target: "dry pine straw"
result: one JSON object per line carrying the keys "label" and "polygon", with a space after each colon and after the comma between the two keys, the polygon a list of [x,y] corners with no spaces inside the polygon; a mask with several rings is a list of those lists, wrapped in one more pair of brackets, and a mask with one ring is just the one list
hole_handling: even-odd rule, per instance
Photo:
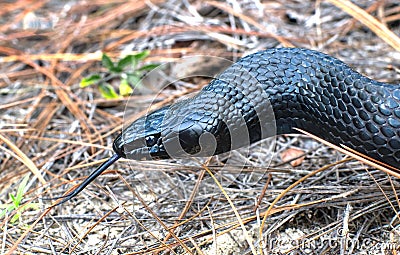
{"label": "dry pine straw", "polygon": [[[123,1],[65,2],[61,5],[51,1],[17,1],[11,4],[2,4],[0,24],[2,35],[0,50],[2,56],[0,88],[3,100],[0,106],[2,130],[0,185],[2,203],[10,203],[8,193],[14,193],[25,174],[32,173],[25,199],[41,203],[41,210],[23,212],[20,223],[12,225],[7,219],[2,219],[1,253],[14,250],[19,253],[101,253],[167,251],[168,245],[177,253],[228,253],[259,252],[257,239],[260,222],[274,199],[285,191],[267,219],[263,234],[266,241],[280,240],[280,247],[271,242],[270,249],[306,251],[307,246],[290,246],[283,241],[295,239],[314,244],[313,251],[322,252],[362,254],[379,248],[371,246],[397,240],[398,179],[354,161],[334,165],[308,178],[291,189],[286,189],[304,176],[343,159],[345,155],[303,136],[283,136],[276,139],[276,154],[271,154],[271,145],[266,141],[251,146],[249,156],[242,151],[216,157],[209,162],[210,168],[226,192],[240,217],[236,216],[221,190],[196,160],[144,162],[121,161],[112,167],[75,200],[46,212],[50,203],[36,198],[60,195],[78,183],[105,158],[110,155],[109,146],[124,121],[124,106],[128,103],[132,110],[131,119],[141,116],[159,88],[154,84],[147,90],[140,91],[130,98],[108,101],[100,98],[96,88],[78,89],[81,76],[100,71],[100,50],[116,58],[125,52],[135,52],[148,48],[153,52],[147,62],[173,62],[195,54],[215,55],[235,60],[243,54],[271,47],[292,46],[318,49],[344,60],[361,72],[381,81],[399,83],[398,60],[399,6],[396,1],[356,1],[361,11],[343,0],[315,1],[268,1],[261,4],[257,1],[237,1],[235,7],[223,1],[138,1],[134,4]],[[198,89],[207,80],[189,79],[170,87],[157,97],[159,107]],[[289,150],[303,151],[306,157],[295,167],[283,163],[278,155]],[[345,246],[355,240],[370,246]],[[331,237],[338,246],[332,247],[323,242]],[[240,220],[247,230],[247,241],[239,225]],[[347,235],[337,237],[338,230],[346,230]],[[368,13],[378,19],[372,21]],[[266,164],[271,157],[271,165]]]}

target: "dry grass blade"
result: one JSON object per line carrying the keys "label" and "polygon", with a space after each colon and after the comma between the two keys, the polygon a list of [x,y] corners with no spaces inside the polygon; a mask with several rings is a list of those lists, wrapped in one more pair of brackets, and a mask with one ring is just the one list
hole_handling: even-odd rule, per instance
{"label": "dry grass blade", "polygon": [[261,203],[265,195],[266,191],[267,190],[272,178],[272,176],[269,172],[268,177],[268,178],[261,192],[261,194],[260,194],[256,204],[254,208],[254,211],[258,211],[257,210]]}
{"label": "dry grass blade", "polygon": [[[25,153],[24,153],[13,143],[5,137],[0,134],[0,140],[1,140],[8,145],[11,149],[17,156],[16,158],[20,161],[37,177],[40,182],[44,185],[47,183],[42,176],[34,163],[27,157]],[[4,150],[5,149],[4,147],[0,147],[0,148]]]}
{"label": "dry grass blade", "polygon": [[42,218],[50,212],[51,208],[47,208],[31,225],[29,225],[28,229],[25,230],[13,245],[7,252],[6,255],[10,255],[15,254],[14,252],[18,247],[19,245],[25,238],[30,232],[38,223],[38,222],[42,220]]}
{"label": "dry grass blade", "polygon": [[[102,54],[102,52],[96,52],[94,53],[77,54],[71,53],[65,53],[47,54],[29,55],[25,55],[25,57],[31,60],[36,60],[49,61],[53,60],[70,61],[83,61],[81,62],[96,60],[101,60]],[[0,63],[5,63],[19,61],[21,57],[18,55],[8,55],[10,56],[1,57],[0,59]]]}
{"label": "dry grass blade", "polygon": [[252,25],[256,27],[262,31],[269,34],[270,36],[280,42],[283,46],[288,47],[294,47],[294,45],[282,37],[273,33],[269,32],[268,28],[267,28],[252,18],[236,11],[228,5],[220,2],[212,1],[207,1],[206,3],[213,6],[225,11],[239,18]]}
{"label": "dry grass blade", "polygon": [[[192,254],[190,248],[173,232],[173,228],[171,231],[167,226],[157,215],[148,205],[144,199],[136,192],[122,176],[119,177],[123,180],[123,181],[129,188],[131,192],[135,195],[146,209],[147,210],[148,210],[161,226],[180,244],[188,254]],[[162,241],[161,243],[164,245],[165,245]]]}
{"label": "dry grass blade", "polygon": [[12,133],[17,132],[26,132],[33,131],[37,130],[32,128],[20,129],[16,129],[12,128],[14,129],[3,129],[0,131],[4,133],[7,132],[14,132]]}
{"label": "dry grass blade", "polygon": [[400,38],[394,33],[390,30],[388,28],[365,11],[348,0],[327,0],[352,16],[360,22],[369,28],[383,40],[391,46],[398,51],[400,51]]}
{"label": "dry grass blade", "polygon": [[84,128],[85,133],[90,141],[92,136],[91,137],[90,129],[97,133],[96,129],[94,127],[83,112],[74,101],[73,101],[65,90],[64,84],[57,78],[55,74],[47,69],[42,67],[30,59],[25,57],[25,54],[17,50],[4,47],[0,47],[0,51],[1,51],[7,54],[16,55],[20,56],[19,60],[24,63],[32,67],[49,78],[55,87],[59,87],[55,92],[64,105],[70,110],[72,114],[76,116]]}
{"label": "dry grass blade", "polygon": [[[90,227],[88,229],[79,239],[79,240],[69,252],[72,253],[73,253],[76,248],[84,239],[98,224],[107,218],[107,216],[108,216],[119,208],[119,205],[110,210],[105,214],[97,221]],[[121,207],[123,205],[122,203]],[[62,251],[60,252],[65,252],[63,251]]]}
{"label": "dry grass blade", "polygon": [[387,166],[386,164],[378,162],[376,160],[368,158],[368,157],[342,145],[344,147],[343,148],[335,145],[310,133],[300,129],[294,128],[298,131],[334,149],[340,151],[340,152],[358,160],[361,162],[378,169],[390,175],[400,178],[400,170],[390,166]]}
{"label": "dry grass blade", "polygon": [[[147,250],[148,254],[152,254],[151,253],[155,254],[162,251],[166,250],[172,253],[173,254],[177,254],[172,248],[178,244],[179,242],[174,243],[176,244],[168,244],[166,243],[162,240],[148,228],[138,219],[129,211],[124,208],[124,209],[135,221],[138,225],[139,225],[146,231],[155,239],[161,243],[161,244],[159,247]],[[143,252],[139,251],[140,252],[134,252],[129,254],[143,254]],[[180,240],[178,241],[184,242],[187,240]],[[188,254],[193,254],[189,252]]]}
{"label": "dry grass blade", "polygon": [[229,196],[224,189],[221,184],[211,171],[206,165],[203,165],[203,167],[213,179],[227,200],[235,214],[236,217],[238,221],[239,222],[246,240],[253,254],[257,254],[256,250],[251,240],[247,230],[241,217],[239,213]]}
{"label": "dry grass blade", "polygon": [[[203,179],[205,173],[204,169],[203,171],[201,171],[194,187],[189,198],[186,203],[184,208],[180,214],[178,218],[175,222],[173,226],[169,228],[172,233],[180,224],[179,222],[184,218],[191,206],[194,200],[194,198],[196,194],[198,191],[200,184]],[[169,234],[164,238],[164,242],[166,242],[171,238],[171,234]]]}
{"label": "dry grass blade", "polygon": [[[385,198],[388,202],[392,208],[395,213],[396,217],[400,220],[400,216],[399,213],[394,205],[391,201],[388,196],[382,188],[381,186],[374,176],[373,176],[367,168],[366,170],[370,176],[374,181],[377,186],[384,196]],[[396,199],[399,204],[399,202],[398,197],[395,191],[396,197],[398,199]],[[391,184],[392,185],[393,185],[392,181]],[[390,181],[390,178],[389,179]],[[393,189],[393,186],[392,187]]]}
{"label": "dry grass blade", "polygon": [[[361,157],[362,160],[361,161],[367,164],[376,163],[379,167],[383,167],[381,170],[386,172],[392,170],[395,172],[399,172],[400,170],[383,162],[381,162],[377,160],[367,156],[345,145],[341,144],[340,144],[344,149],[351,153]],[[375,167],[377,165],[370,165]]]}
{"label": "dry grass blade", "polygon": [[[74,61],[78,62],[99,61],[102,59],[103,52],[95,52],[93,53],[78,54],[74,53],[60,53],[50,54],[24,55],[24,57],[33,60],[51,61],[54,60],[69,62],[73,62]],[[21,59],[21,55],[8,55],[10,56],[0,57],[0,63],[6,63],[18,61]],[[121,53],[110,52],[106,54],[111,57],[116,58],[121,57]],[[133,55],[139,53],[139,51],[128,51],[124,52],[124,56],[127,55]],[[147,61],[155,60],[155,57],[148,57]],[[176,59],[170,59],[170,61],[174,61]],[[159,60],[159,58],[156,59]]]}
{"label": "dry grass blade", "polygon": [[271,212],[273,208],[279,200],[283,197],[291,190],[296,186],[307,179],[315,175],[320,172],[324,171],[334,166],[339,165],[346,162],[350,160],[351,159],[347,158],[333,163],[320,168],[312,172],[301,178],[292,184],[279,194],[270,205],[265,213],[259,230],[260,240],[260,254],[263,254],[262,247],[264,247],[262,236],[263,236],[263,231],[267,217],[270,216]]}
{"label": "dry grass blade", "polygon": [[96,148],[104,150],[112,150],[109,147],[92,143],[85,142],[79,141],[69,140],[65,139],[51,138],[36,136],[26,136],[26,138],[34,140],[45,141],[58,142],[56,143],[68,144],[79,145],[83,147],[89,147]]}
{"label": "dry grass blade", "polygon": [[[11,12],[16,10],[20,8],[26,8],[31,12],[32,12],[39,9],[44,5],[45,5],[47,1],[33,1],[19,0],[19,1],[8,4],[3,2],[1,3],[2,7],[0,11],[0,15],[2,15],[8,12]],[[12,23],[8,23],[1,26],[0,27],[0,31],[3,32],[7,31],[13,24],[19,21],[22,21],[24,17],[27,14],[24,12],[22,12],[16,16]]]}

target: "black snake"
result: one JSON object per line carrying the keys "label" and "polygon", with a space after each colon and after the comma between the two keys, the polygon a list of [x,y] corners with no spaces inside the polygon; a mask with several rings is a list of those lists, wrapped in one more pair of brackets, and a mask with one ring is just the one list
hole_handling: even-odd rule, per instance
{"label": "black snake", "polygon": [[116,154],[94,172],[76,189],[65,197],[59,204],[68,200],[77,194],[104,170],[121,157],[140,160],[147,159],[165,159],[173,157],[206,156],[215,155],[235,149],[276,134],[294,133],[294,126],[307,131],[337,145],[343,144],[378,161],[388,164],[396,168],[400,168],[400,88],[396,85],[379,82],[368,78],[353,70],[349,66],[335,58],[313,50],[294,48],[278,48],[263,51],[244,57],[227,69],[205,87],[194,97],[159,109],[137,120],[124,130],[114,141],[113,148]]}

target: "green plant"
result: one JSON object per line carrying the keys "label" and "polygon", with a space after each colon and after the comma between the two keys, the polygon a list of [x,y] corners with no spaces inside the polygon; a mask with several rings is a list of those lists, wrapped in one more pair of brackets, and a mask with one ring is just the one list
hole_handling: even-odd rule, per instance
{"label": "green plant", "polygon": [[15,214],[11,219],[9,222],[14,223],[21,218],[22,214],[25,210],[32,209],[36,210],[40,208],[38,203],[28,203],[20,207],[25,191],[27,183],[29,179],[29,174],[24,177],[18,188],[16,196],[12,195],[14,194],[9,194],[10,198],[12,201],[12,203],[6,204],[0,204],[0,218],[4,217],[7,213],[11,213],[12,211],[17,210]]}
{"label": "green plant", "polygon": [[[102,96],[107,99],[113,99],[122,96],[126,96],[131,94],[134,87],[141,86],[140,81],[145,72],[153,69],[159,66],[158,64],[138,65],[151,53],[147,50],[133,55],[128,55],[116,62],[114,62],[103,52],[102,59],[102,65],[109,71],[98,74],[93,74],[82,79],[80,83],[81,88],[96,84],[99,86],[99,90]],[[119,93],[116,92],[110,83],[116,80],[119,82]]]}

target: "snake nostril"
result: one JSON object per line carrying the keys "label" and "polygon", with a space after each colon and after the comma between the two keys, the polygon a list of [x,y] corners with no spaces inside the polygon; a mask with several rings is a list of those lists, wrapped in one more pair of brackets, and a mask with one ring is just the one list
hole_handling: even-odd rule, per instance
{"label": "snake nostril", "polygon": [[156,136],[152,135],[148,136],[146,136],[145,139],[147,147],[151,147],[155,145],[156,144],[158,139],[157,140]]}

